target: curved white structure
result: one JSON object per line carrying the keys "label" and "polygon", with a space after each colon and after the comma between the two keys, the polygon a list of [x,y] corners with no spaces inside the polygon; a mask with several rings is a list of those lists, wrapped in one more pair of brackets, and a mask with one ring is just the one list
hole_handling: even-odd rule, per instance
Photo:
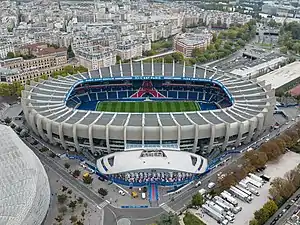
{"label": "curved white structure", "polygon": [[194,174],[201,174],[205,172],[207,168],[207,159],[204,158],[196,154],[175,150],[172,150],[156,150],[152,151],[144,150],[136,150],[119,152],[113,153],[103,157],[97,161],[97,167],[99,171],[103,174],[113,174],[124,173],[129,171],[133,172],[135,171],[140,172],[146,170],[148,171],[155,170],[156,172],[161,171],[173,171],[189,173]]}
{"label": "curved white structure", "polygon": [[[138,142],[142,146],[153,143],[164,146],[170,143],[176,145],[178,149],[204,155],[208,155],[216,148],[224,150],[228,147],[237,146],[255,139],[267,129],[272,123],[275,100],[275,92],[270,85],[254,80],[250,80],[222,72],[199,67],[189,67],[177,64],[142,63],[121,64],[84,73],[38,82],[32,82],[30,86],[26,86],[22,94],[22,105],[26,119],[35,133],[50,143],[61,145],[64,149],[73,148],[79,150],[88,149],[95,153],[107,154],[119,151],[127,150],[128,146]],[[103,112],[79,110],[67,107],[65,101],[70,89],[86,80],[107,78],[112,79],[123,79],[135,76],[147,78],[158,76],[166,78],[202,79],[213,80],[223,85],[234,100],[233,105],[227,108],[203,111],[167,113],[123,113]]]}
{"label": "curved white structure", "polygon": [[0,125],[0,176],[0,225],[40,225],[44,220],[48,210],[50,202],[50,188],[46,172],[42,164],[34,153],[23,143],[15,132],[9,127],[2,125]]}

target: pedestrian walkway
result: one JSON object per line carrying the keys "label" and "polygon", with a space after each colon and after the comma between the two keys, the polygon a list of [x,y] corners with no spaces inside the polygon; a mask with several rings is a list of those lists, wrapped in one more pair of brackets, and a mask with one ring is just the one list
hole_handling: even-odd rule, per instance
{"label": "pedestrian walkway", "polygon": [[102,204],[97,205],[98,210],[99,209],[102,209],[110,203],[106,200],[101,203]]}
{"label": "pedestrian walkway", "polygon": [[164,203],[159,206],[167,212],[170,213],[170,212],[174,214],[176,214],[176,212],[165,203]]}

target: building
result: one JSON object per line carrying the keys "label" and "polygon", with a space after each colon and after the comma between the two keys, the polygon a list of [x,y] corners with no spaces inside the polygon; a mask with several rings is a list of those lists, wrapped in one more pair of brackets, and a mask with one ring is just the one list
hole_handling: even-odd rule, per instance
{"label": "building", "polygon": [[24,58],[20,57],[9,59],[4,60],[0,61],[0,66],[5,68],[10,69],[18,70],[18,73],[11,74],[7,74],[6,78],[1,81],[10,83],[15,81],[19,81],[23,84],[25,84],[27,80],[31,80],[39,77],[43,74],[50,76],[51,73],[57,71],[61,70],[68,64],[67,57],[67,48],[60,48],[56,49],[52,47],[47,47],[47,45],[39,45],[35,44],[33,45],[29,45],[20,49],[23,54],[34,56],[32,57],[34,58],[25,60]]}
{"label": "building", "polygon": [[13,130],[9,127],[4,125],[0,125],[0,133],[1,137],[0,142],[0,154],[1,162],[0,166],[1,172],[0,177],[1,181],[0,188],[0,200],[2,203],[1,209],[0,224],[29,225],[41,225],[46,217],[50,202],[50,188],[48,178],[45,170],[42,164],[36,155],[23,142]]}
{"label": "building", "polygon": [[202,33],[185,33],[177,35],[174,39],[174,46],[175,50],[180,52],[184,54],[186,58],[187,57],[191,57],[192,55],[193,50],[196,48],[200,49],[201,51],[205,51],[207,47],[211,42],[213,38],[213,34],[207,30],[204,30],[200,32]]}
{"label": "building", "polygon": [[133,58],[140,57],[143,55],[143,52],[151,50],[151,44],[150,40],[145,40],[137,41],[125,40],[127,41],[122,41],[117,43],[116,52],[117,55],[121,57],[122,60],[128,60]]}
{"label": "building", "polygon": [[87,47],[83,47],[79,49],[74,50],[75,55],[77,60],[78,60],[79,64],[91,70],[99,69],[99,68],[111,66],[116,64],[116,52],[110,48],[108,47],[103,47],[99,45],[95,46]]}
{"label": "building", "polygon": [[14,46],[10,43],[0,43],[0,59],[5,59],[7,57],[7,53],[10,52],[16,53],[15,52]]}
{"label": "building", "polygon": [[[58,79],[43,81],[26,87],[22,95],[22,105],[26,119],[35,133],[48,142],[59,144],[64,148],[73,148],[79,151],[87,147],[91,152],[105,154],[123,150],[129,148],[145,146],[152,143],[157,145],[167,146],[196,153],[207,154],[211,153],[215,147],[225,149],[229,146],[237,146],[241,143],[246,143],[255,138],[271,125],[275,103],[274,92],[269,85],[253,80],[245,80],[240,77],[196,67],[191,67],[175,64],[164,64],[135,63],[131,64],[120,64]],[[111,82],[115,85],[113,81],[118,82],[118,86],[127,85],[134,80],[156,79],[160,82],[167,78],[171,83],[175,77],[185,83],[189,80],[196,82],[207,82],[206,86],[218,86],[222,92],[222,97],[217,106],[207,106],[201,111],[196,112],[162,113],[153,114],[141,113],[114,113],[75,109],[81,100],[73,99],[75,87],[91,80],[95,82]],[[116,93],[107,93],[101,89],[101,94],[88,94],[81,91],[78,98],[83,98],[82,102],[97,101],[104,98],[116,98]],[[195,95],[189,94],[194,99],[211,99],[209,90],[200,89],[201,95],[196,90]],[[169,96],[183,96],[187,97],[186,93],[179,93],[175,92],[163,94]],[[119,97],[124,96],[124,93],[118,93]],[[229,101],[232,106],[228,108]],[[183,83],[181,87],[187,87]],[[72,100],[67,100],[72,96]]]}

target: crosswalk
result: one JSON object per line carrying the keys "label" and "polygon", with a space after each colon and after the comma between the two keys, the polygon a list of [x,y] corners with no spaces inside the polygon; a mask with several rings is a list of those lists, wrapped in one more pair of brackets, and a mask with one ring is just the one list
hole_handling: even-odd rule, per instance
{"label": "crosswalk", "polygon": [[172,208],[167,205],[167,204],[164,203],[160,205],[161,208],[165,210],[165,211],[169,213],[170,212],[174,214],[176,214],[176,213]]}
{"label": "crosswalk", "polygon": [[101,203],[102,204],[97,205],[97,208],[101,210],[102,209],[110,203],[106,200]]}

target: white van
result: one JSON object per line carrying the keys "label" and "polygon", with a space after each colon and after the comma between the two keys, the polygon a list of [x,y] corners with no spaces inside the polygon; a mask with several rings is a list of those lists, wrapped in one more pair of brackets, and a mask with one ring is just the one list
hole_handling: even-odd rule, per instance
{"label": "white van", "polygon": [[195,185],[195,187],[199,187],[200,186],[202,182],[200,181],[198,181]]}

